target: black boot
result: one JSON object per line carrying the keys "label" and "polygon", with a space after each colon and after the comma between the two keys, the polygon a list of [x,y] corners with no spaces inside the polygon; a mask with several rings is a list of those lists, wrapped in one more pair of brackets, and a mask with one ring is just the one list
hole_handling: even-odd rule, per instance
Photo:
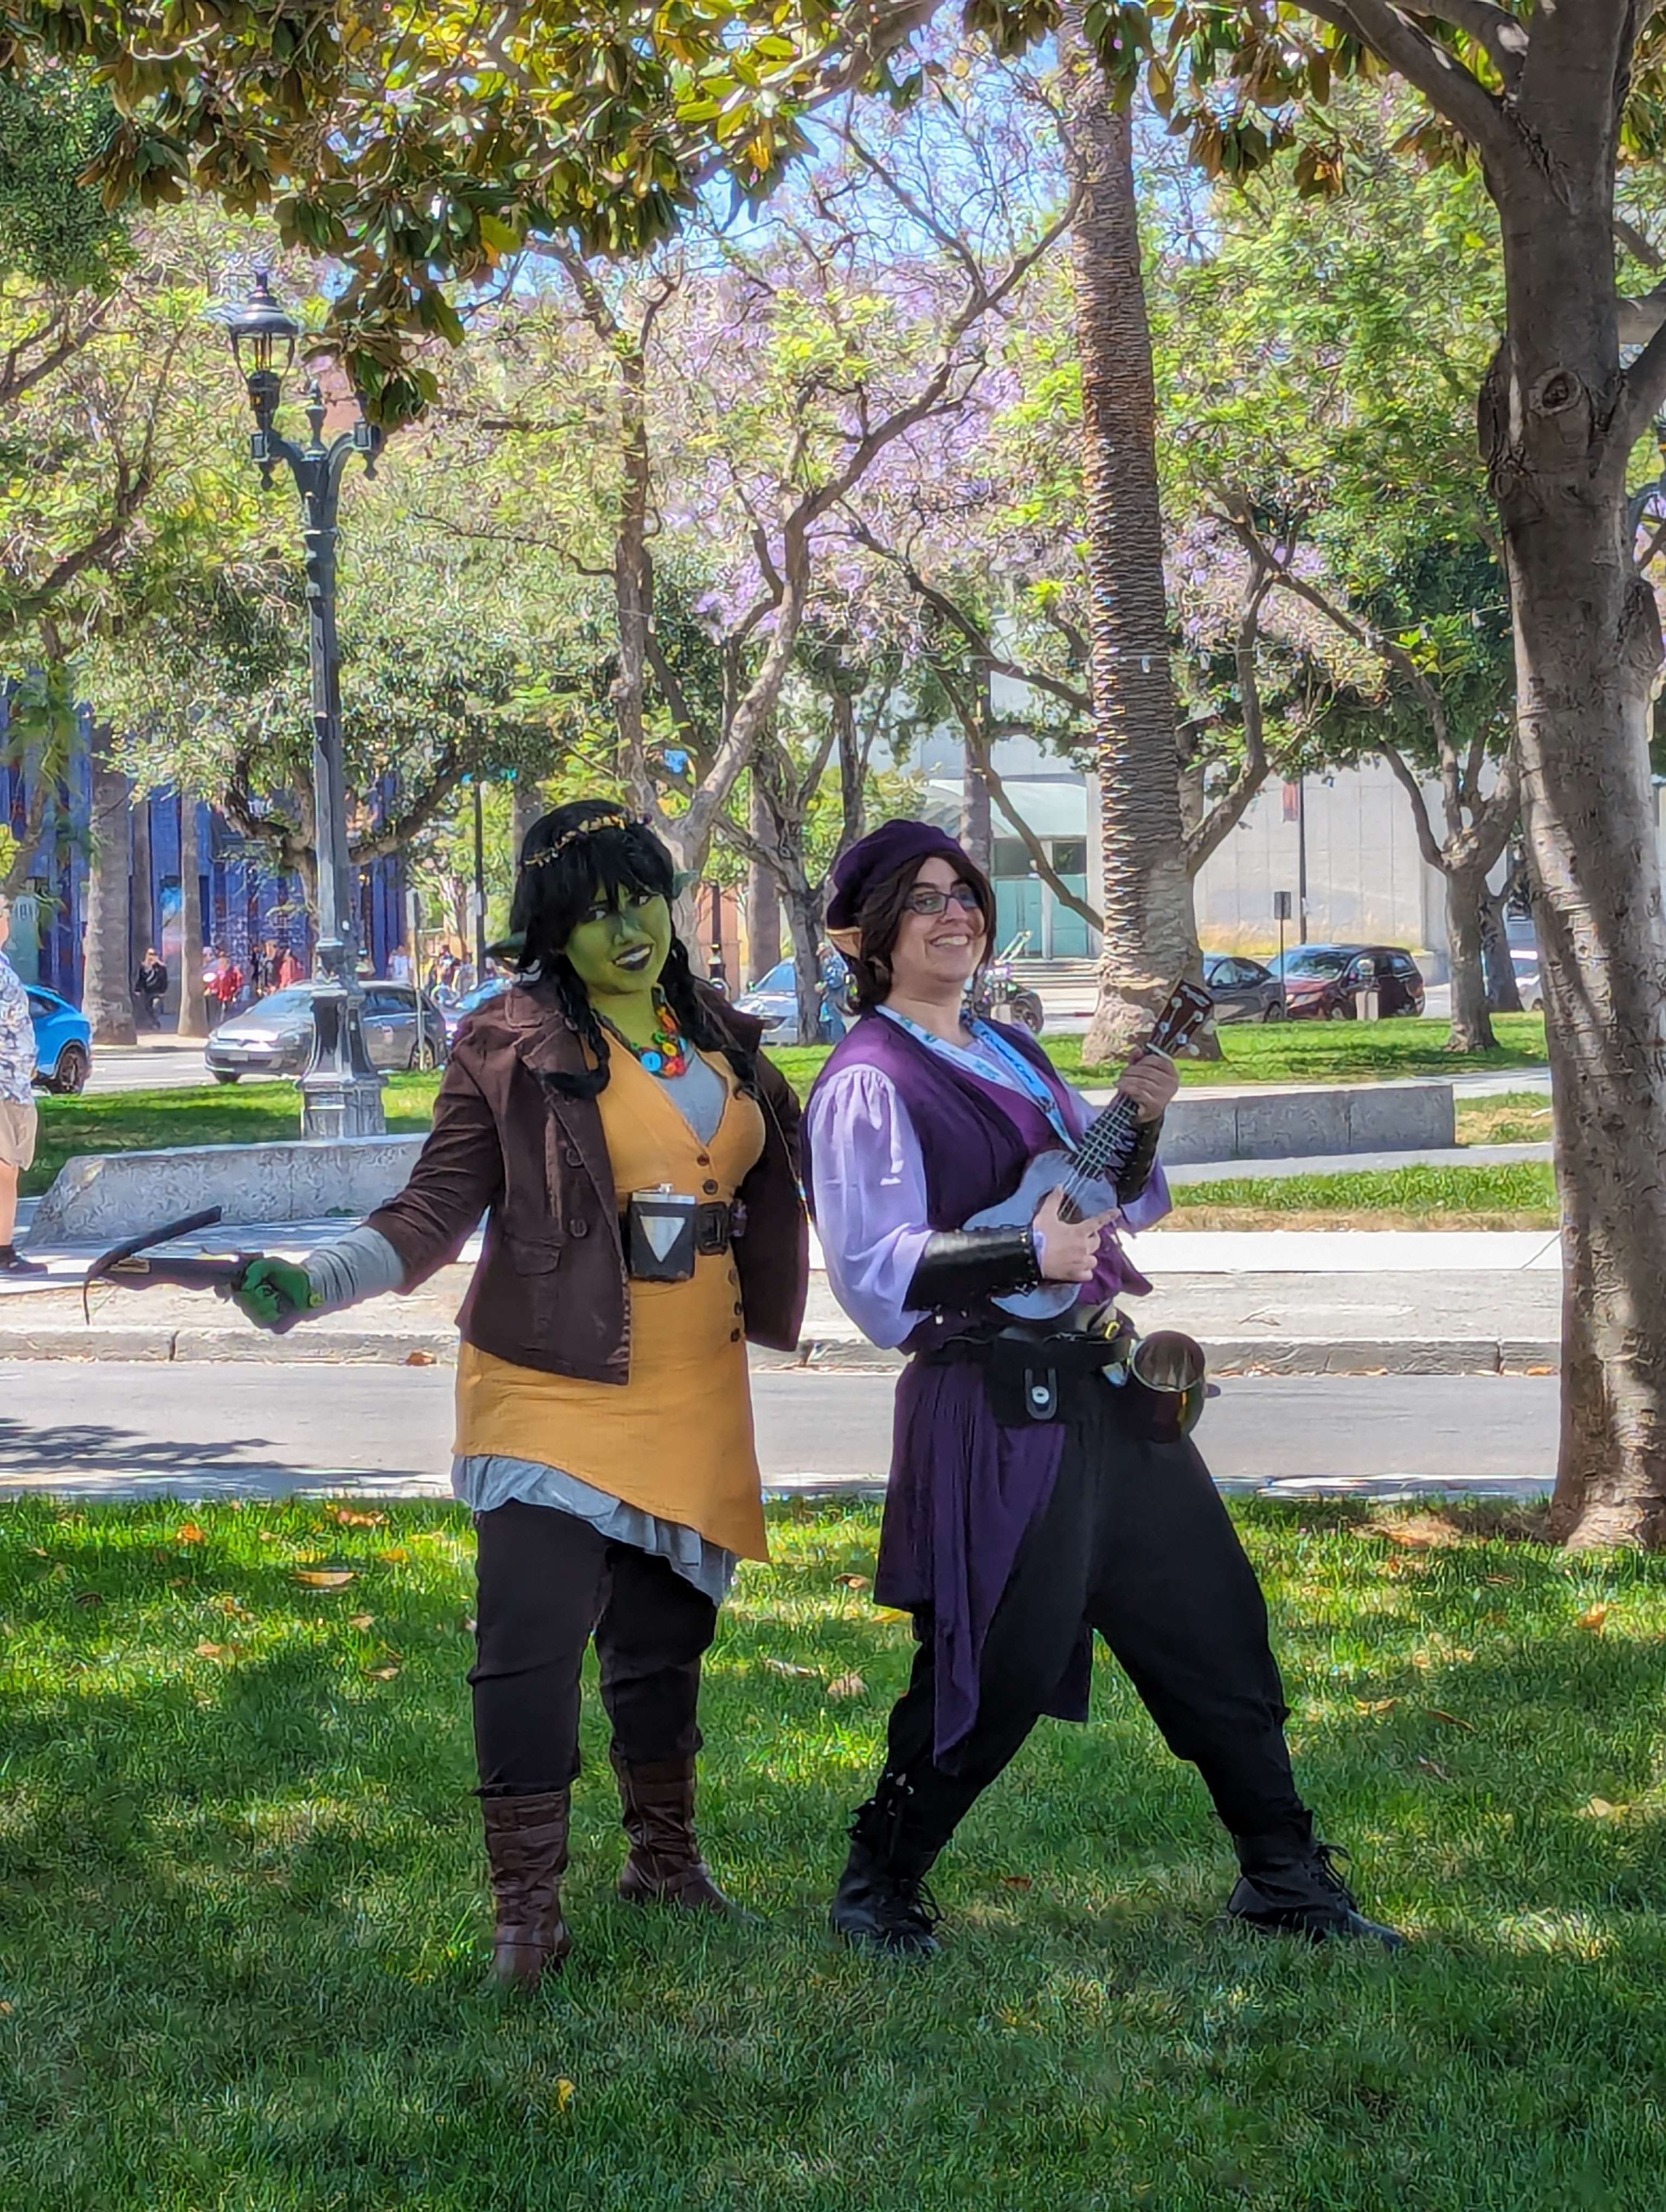
{"label": "black boot", "polygon": [[940,1844],[925,1844],[909,1833],[915,1793],[904,1778],[888,1771],[882,1776],[873,1798],[858,1810],[850,1830],[851,1850],[830,1908],[830,1919],[834,1933],[852,1945],[894,1955],[929,1956],[940,1948],[933,1931],[943,1917],[923,1880],[937,1857]]}
{"label": "black boot", "polygon": [[1311,1814],[1304,1814],[1300,1822],[1266,1835],[1234,1838],[1242,1875],[1225,1907],[1227,1917],[1263,1933],[1292,1933],[1315,1941],[1374,1939],[1391,1949],[1402,1948],[1407,1939],[1393,1928],[1368,1919],[1359,1912],[1355,1899],[1334,1868],[1335,1847],[1313,1838]]}

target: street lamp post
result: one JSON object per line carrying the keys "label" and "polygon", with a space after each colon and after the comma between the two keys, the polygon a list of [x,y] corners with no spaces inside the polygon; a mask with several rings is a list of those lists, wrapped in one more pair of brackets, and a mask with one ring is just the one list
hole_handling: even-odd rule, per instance
{"label": "street lamp post", "polygon": [[279,461],[288,467],[301,497],[307,583],[313,724],[318,927],[313,981],[313,1036],[310,1061],[301,1080],[303,1137],[356,1137],[384,1133],[383,1084],[365,1048],[356,969],[354,879],[349,851],[340,720],[336,562],[339,489],[348,459],[359,453],[373,474],[382,434],[362,416],[326,446],[323,435],[327,409],[316,379],[307,385],[308,442],[298,447],[274,428],[284,374],[293,365],[301,329],[273,297],[265,272],[259,272],[246,305],[228,324],[234,359],[242,373],[257,424],[249,447],[268,489]]}

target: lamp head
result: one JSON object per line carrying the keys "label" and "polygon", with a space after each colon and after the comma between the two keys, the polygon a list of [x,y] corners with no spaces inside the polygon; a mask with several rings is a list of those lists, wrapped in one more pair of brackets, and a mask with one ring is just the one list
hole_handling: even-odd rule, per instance
{"label": "lamp head", "polygon": [[247,380],[257,375],[281,380],[294,362],[301,327],[283,308],[271,292],[268,271],[258,271],[247,303],[228,324],[235,362]]}

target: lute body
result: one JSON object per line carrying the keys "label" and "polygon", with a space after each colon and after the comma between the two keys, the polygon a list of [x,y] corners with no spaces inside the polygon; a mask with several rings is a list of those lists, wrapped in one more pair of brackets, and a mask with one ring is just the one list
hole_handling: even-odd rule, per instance
{"label": "lute body", "polygon": [[[1062,1188],[1066,1194],[1062,1210],[1067,1219],[1079,1219],[1090,1209],[1076,1200],[1096,1184],[1114,1185],[1133,1152],[1138,1138],[1138,1113],[1134,1102],[1120,1093],[1101,1111],[1073,1149],[1055,1148],[1035,1156],[1010,1195],[971,1217],[963,1226],[970,1230],[1006,1228],[1030,1223],[1049,1192]],[[1146,1048],[1171,1056],[1186,1051],[1214,1009],[1209,993],[1184,981],[1178,984],[1158,1018]],[[1031,1290],[999,1296],[992,1303],[1018,1318],[1039,1322],[1061,1316],[1080,1299],[1083,1285],[1073,1282],[1049,1283]]]}

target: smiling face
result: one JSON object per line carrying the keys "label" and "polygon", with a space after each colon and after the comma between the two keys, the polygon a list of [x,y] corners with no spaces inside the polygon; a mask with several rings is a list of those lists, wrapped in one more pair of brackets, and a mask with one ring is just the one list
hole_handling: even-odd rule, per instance
{"label": "smiling face", "polygon": [[666,899],[622,889],[616,901],[599,896],[569,935],[562,950],[598,1011],[608,1011],[607,1001],[648,1000],[664,969],[672,939],[672,920]]}
{"label": "smiling face", "polygon": [[[904,908],[890,957],[893,992],[905,998],[938,1000],[964,987],[985,955],[986,934],[982,914],[976,903],[969,907],[949,896],[941,912],[924,915]],[[923,861],[913,880],[912,892],[948,893],[967,888],[952,860],[936,854]]]}

